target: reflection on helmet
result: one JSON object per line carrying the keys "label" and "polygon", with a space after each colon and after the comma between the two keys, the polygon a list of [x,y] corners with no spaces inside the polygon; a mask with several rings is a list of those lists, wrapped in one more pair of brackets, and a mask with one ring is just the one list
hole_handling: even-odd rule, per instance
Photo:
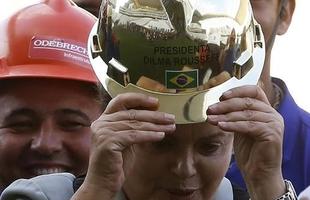
{"label": "reflection on helmet", "polygon": [[97,79],[91,67],[87,52],[87,40],[90,31],[95,22],[96,18],[78,7],[69,0],[39,0],[20,2],[22,7],[18,4],[10,3],[16,7],[13,13],[7,17],[1,19],[0,24],[0,79],[23,77],[38,77],[53,78],[70,79],[96,83]]}
{"label": "reflection on helmet", "polygon": [[261,29],[254,19],[249,1],[245,0],[109,0],[102,0],[98,22],[94,27],[90,36],[90,54],[93,67],[99,79],[112,96],[125,92],[140,92],[160,98],[160,110],[176,114],[178,123],[188,123],[205,121],[207,117],[205,113],[208,106],[218,101],[220,96],[225,90],[245,84],[256,84],[262,70],[264,59],[264,44]]}

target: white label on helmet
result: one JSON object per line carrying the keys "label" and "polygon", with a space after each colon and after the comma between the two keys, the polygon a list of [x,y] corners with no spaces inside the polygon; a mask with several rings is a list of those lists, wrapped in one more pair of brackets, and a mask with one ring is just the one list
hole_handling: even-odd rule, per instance
{"label": "white label on helmet", "polygon": [[90,66],[90,62],[88,56],[86,46],[86,42],[85,44],[77,42],[72,40],[60,38],[56,38],[48,36],[34,36],[31,40],[29,51],[29,57],[35,59],[39,59],[58,60],[72,63],[87,67],[88,69]]}

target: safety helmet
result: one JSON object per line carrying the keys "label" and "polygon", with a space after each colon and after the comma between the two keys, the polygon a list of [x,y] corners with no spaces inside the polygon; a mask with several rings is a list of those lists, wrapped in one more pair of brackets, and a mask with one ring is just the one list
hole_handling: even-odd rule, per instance
{"label": "safety helmet", "polygon": [[223,92],[235,87],[251,84],[257,84],[263,67],[265,54],[265,47],[263,35],[260,25],[255,21],[249,0],[102,0],[99,17],[91,32],[89,39],[89,54],[91,63],[97,76],[102,84],[112,97],[124,92],[138,92],[159,98],[159,111],[175,114],[177,124],[204,122],[207,118],[206,109],[218,101]]}
{"label": "safety helmet", "polygon": [[54,0],[28,1],[23,1],[22,8],[16,8],[14,12],[7,17],[2,17],[0,24],[0,79],[35,77],[77,80],[94,83],[98,82],[96,77],[91,67],[87,52],[87,43],[89,32],[96,21],[95,17],[77,6],[73,2],[66,0]]}

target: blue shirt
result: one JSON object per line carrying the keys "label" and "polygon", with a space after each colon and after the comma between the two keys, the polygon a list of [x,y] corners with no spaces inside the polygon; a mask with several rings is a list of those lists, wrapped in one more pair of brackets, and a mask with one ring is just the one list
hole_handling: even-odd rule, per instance
{"label": "blue shirt", "polygon": [[[310,185],[310,114],[301,109],[295,102],[292,97],[283,81],[279,79],[273,78],[273,82],[282,88],[284,92],[284,96],[279,106],[278,111],[283,117],[285,126],[284,137],[283,149],[282,172],[284,178],[290,180],[293,184],[297,194],[298,194],[308,186]],[[239,170],[235,162],[233,161],[226,175],[226,177],[234,183],[238,184],[242,187],[246,188],[246,187]]]}

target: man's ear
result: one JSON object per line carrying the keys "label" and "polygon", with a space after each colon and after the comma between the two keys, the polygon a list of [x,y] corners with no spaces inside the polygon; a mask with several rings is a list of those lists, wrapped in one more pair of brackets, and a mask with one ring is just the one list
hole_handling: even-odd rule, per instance
{"label": "man's ear", "polygon": [[287,32],[288,29],[291,23],[293,15],[295,8],[295,0],[283,0],[284,2],[281,7],[279,18],[279,23],[277,29],[277,35],[281,35]]}

